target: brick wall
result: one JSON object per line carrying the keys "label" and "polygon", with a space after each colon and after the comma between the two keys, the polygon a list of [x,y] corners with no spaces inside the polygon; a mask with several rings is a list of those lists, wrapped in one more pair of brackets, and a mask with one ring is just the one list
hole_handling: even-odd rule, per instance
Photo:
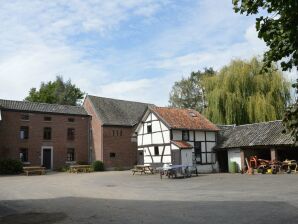
{"label": "brick wall", "polygon": [[92,149],[92,161],[96,160],[100,160],[103,161],[103,154],[102,147],[103,143],[102,138],[102,126],[101,122],[96,113],[89,99],[87,98],[86,98],[83,105],[88,114],[92,116],[91,125],[91,140],[90,145]]}
{"label": "brick wall", "polygon": [[[21,116],[25,112],[5,111],[2,110],[2,121],[0,121],[0,158],[10,158],[19,159],[19,152],[20,148],[28,148],[28,159],[31,165],[41,165],[41,150],[43,146],[49,146],[53,147],[53,169],[57,169],[66,165],[67,148],[75,148],[75,160],[77,161],[88,162],[88,128],[90,120],[90,117],[84,116],[61,115],[53,114],[29,113],[29,121],[25,121],[21,120]],[[20,126],[29,126],[29,139],[20,139]],[[44,127],[52,127],[52,136],[51,140],[43,140],[43,131]],[[67,128],[75,128],[75,136],[74,140],[67,140]],[[44,117],[51,117],[52,121],[44,121]],[[67,118],[75,118],[74,122],[69,122]]]}
{"label": "brick wall", "polygon": [[[103,136],[104,140],[103,145],[103,153],[105,166],[109,168],[110,167],[129,168],[137,163],[137,143],[131,141],[132,133],[134,129],[131,127],[109,126],[103,126]],[[115,157],[111,157],[111,153],[115,153]]]}

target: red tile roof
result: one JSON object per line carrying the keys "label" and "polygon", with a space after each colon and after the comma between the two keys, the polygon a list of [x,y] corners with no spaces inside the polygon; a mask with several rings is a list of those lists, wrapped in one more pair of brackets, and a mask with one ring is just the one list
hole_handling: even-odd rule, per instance
{"label": "red tile roof", "polygon": [[219,131],[218,127],[203,116],[198,112],[194,110],[190,109],[171,108],[167,107],[152,107],[151,109],[163,120],[171,127],[169,128],[178,129],[198,130],[215,131]]}
{"label": "red tile roof", "polygon": [[193,146],[185,141],[179,141],[175,140],[177,141],[172,140],[171,142],[181,149],[188,149],[193,148]]}

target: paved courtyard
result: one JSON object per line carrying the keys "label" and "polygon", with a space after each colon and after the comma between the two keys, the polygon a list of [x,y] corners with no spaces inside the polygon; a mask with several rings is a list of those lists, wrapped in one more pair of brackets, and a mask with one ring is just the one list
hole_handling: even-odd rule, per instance
{"label": "paved courtyard", "polygon": [[185,179],[166,179],[160,180],[158,175],[137,175],[133,176],[127,171],[112,172],[81,174],[52,173],[42,176],[0,176],[0,224],[11,223],[28,223],[32,224],[39,223],[47,224],[58,223],[153,223],[233,223],[268,223],[272,224],[279,223],[298,223],[298,174],[285,175],[256,175],[252,176],[237,174],[211,174]]}

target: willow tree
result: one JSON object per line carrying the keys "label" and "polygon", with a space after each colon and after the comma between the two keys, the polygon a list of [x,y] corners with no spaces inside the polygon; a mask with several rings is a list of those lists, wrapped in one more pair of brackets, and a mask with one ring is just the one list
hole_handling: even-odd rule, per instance
{"label": "willow tree", "polygon": [[236,60],[232,61],[229,65],[222,68],[218,73],[218,75],[204,79],[204,85],[206,93],[207,107],[204,111],[204,113],[212,122],[220,124],[243,124],[282,119],[284,111],[290,99],[290,85],[285,79],[280,71],[274,66],[273,66],[266,71],[262,71],[263,63],[254,58],[249,61]]}

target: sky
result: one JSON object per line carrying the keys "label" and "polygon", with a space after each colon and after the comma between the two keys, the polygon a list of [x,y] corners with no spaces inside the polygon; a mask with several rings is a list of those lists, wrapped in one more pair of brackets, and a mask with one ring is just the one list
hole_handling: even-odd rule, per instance
{"label": "sky", "polygon": [[[231,0],[57,0],[46,1],[40,0],[0,0],[0,98],[5,99],[23,100],[28,94],[31,87],[39,88],[41,82],[47,82],[55,79],[56,75],[61,75],[65,80],[69,79],[87,94],[120,99],[151,103],[161,106],[167,106],[170,91],[175,81],[187,76],[193,71],[201,70],[207,67],[212,67],[217,70],[234,59],[249,59],[253,56],[261,56],[266,49],[264,42],[258,38],[255,29],[255,17],[235,14],[233,10]],[[285,74],[290,81],[294,79],[295,73]]]}

